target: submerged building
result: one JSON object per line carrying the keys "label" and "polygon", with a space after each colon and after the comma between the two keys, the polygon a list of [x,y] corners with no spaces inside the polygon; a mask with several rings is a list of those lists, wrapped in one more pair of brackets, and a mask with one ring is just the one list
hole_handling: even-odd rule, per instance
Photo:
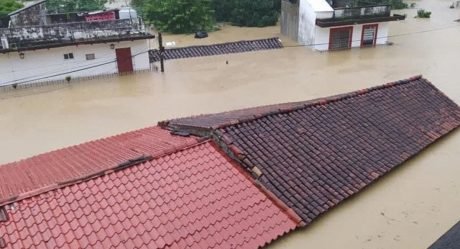
{"label": "submerged building", "polygon": [[460,127],[460,107],[428,81],[420,76],[354,92],[315,100],[271,105],[164,121],[155,126],[58,150],[0,166],[0,248],[178,248],[259,249],[290,232],[306,227],[322,215],[366,188],[453,131]]}
{"label": "submerged building", "polygon": [[282,0],[281,29],[282,33],[301,44],[309,46],[313,49],[322,51],[329,50],[347,49],[354,47],[370,47],[387,43],[389,30],[389,21],[405,20],[405,16],[401,15],[391,15],[391,5],[371,5],[367,4],[362,1],[340,0]]}
{"label": "submerged building", "polygon": [[56,81],[105,75],[131,72],[150,69],[148,52],[149,48],[149,42],[154,36],[146,31],[141,19],[117,19],[111,20],[88,22],[66,23],[50,25],[43,25],[0,29],[0,37],[1,41],[0,48],[0,86],[49,81]]}

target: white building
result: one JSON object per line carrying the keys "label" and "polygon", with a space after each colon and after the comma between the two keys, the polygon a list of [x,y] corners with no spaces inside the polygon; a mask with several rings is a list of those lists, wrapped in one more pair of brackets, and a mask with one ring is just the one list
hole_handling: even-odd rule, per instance
{"label": "white building", "polygon": [[45,26],[37,26],[0,29],[1,44],[0,49],[0,86],[13,85],[49,81],[55,81],[123,73],[150,69],[149,54],[149,42],[154,36],[146,32],[140,20],[118,20],[94,22],[70,23]]}
{"label": "white building", "polygon": [[282,33],[303,45],[307,45],[316,50],[322,51],[329,50],[345,49],[355,47],[370,47],[381,44],[386,44],[388,39],[389,25],[389,21],[403,20],[406,16],[396,15],[391,16],[391,7],[387,5],[367,6],[359,1],[347,0],[283,0],[282,4],[281,27]]}

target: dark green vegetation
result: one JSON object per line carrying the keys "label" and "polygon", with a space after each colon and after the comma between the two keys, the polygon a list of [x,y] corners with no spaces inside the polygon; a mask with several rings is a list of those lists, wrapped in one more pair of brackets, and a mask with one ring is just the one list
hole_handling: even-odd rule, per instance
{"label": "dark green vegetation", "polygon": [[154,24],[157,30],[175,33],[191,33],[200,30],[212,30],[216,22],[229,22],[234,25],[241,26],[259,27],[275,25],[278,19],[281,4],[281,0],[185,0],[133,0],[132,3],[141,14],[147,22]]}
{"label": "dark green vegetation", "polygon": [[106,0],[47,0],[46,5],[47,5],[47,9],[49,13],[61,13],[78,12],[91,11],[100,10],[104,8],[104,4],[108,1]]}
{"label": "dark green vegetation", "polygon": [[0,0],[0,18],[4,18],[7,17],[9,13],[21,8],[24,7],[23,4],[19,3],[14,0]]}
{"label": "dark green vegetation", "polygon": [[430,18],[431,16],[431,12],[429,11],[423,10],[425,9],[421,9],[417,11],[417,17],[420,18]]}
{"label": "dark green vegetation", "polygon": [[0,28],[3,27],[7,27],[9,19],[8,15],[9,13],[14,11],[23,7],[23,4],[19,3],[14,0],[0,0]]}
{"label": "dark green vegetation", "polygon": [[229,22],[237,26],[260,27],[275,25],[278,20],[279,13],[281,9],[281,0],[213,0],[213,7],[215,10],[217,21]]}
{"label": "dark green vegetation", "polygon": [[159,30],[174,33],[188,33],[200,30],[208,30],[212,29],[214,22],[214,12],[211,7],[211,0],[192,0],[194,1],[186,0],[134,0],[133,4],[139,11],[146,21],[154,25]]}

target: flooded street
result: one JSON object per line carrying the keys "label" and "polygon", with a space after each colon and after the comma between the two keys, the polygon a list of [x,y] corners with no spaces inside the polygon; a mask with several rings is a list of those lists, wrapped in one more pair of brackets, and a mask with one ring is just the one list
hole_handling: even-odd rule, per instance
{"label": "flooded street", "polygon": [[[0,93],[0,164],[78,143],[152,125],[161,120],[190,115],[223,111],[253,106],[310,99],[342,93],[422,74],[455,101],[460,104],[459,56],[460,52],[460,23],[453,21],[460,18],[460,8],[449,10],[450,0],[424,0],[416,2],[416,8],[424,8],[433,12],[431,20],[415,19],[416,9],[406,10],[407,20],[390,24],[391,41],[395,45],[327,53],[313,52],[309,48],[292,46],[293,42],[281,37],[286,49],[169,61],[166,62],[166,73],[153,72],[67,84],[53,85]],[[460,152],[460,130],[431,147],[422,154],[357,196],[327,214],[312,225],[273,244],[269,248],[405,248],[426,248],[460,220],[460,168],[458,163]],[[194,45],[279,36],[279,27],[256,29],[225,26],[221,31],[210,33],[210,39],[194,40],[192,36],[177,35],[164,37],[166,42],[175,42],[177,46]]]}

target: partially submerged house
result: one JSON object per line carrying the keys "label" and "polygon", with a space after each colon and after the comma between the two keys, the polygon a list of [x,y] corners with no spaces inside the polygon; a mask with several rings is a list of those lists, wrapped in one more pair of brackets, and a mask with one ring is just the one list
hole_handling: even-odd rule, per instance
{"label": "partially submerged house", "polygon": [[341,0],[282,0],[281,28],[282,33],[287,36],[303,45],[309,46],[313,49],[321,51],[330,50],[345,49],[355,47],[369,47],[387,43],[389,30],[389,22],[406,19],[404,15],[391,15],[391,6],[387,5],[370,5],[363,1]]}
{"label": "partially submerged house", "polygon": [[146,31],[141,19],[118,19],[105,21],[69,23],[50,25],[31,26],[0,29],[0,37],[1,41],[0,48],[0,86],[49,81],[57,81],[122,73],[127,73],[150,69],[150,65],[148,53],[149,47],[149,42],[154,36]]}
{"label": "partially submerged house", "polygon": [[272,105],[165,121],[156,126],[78,145],[0,166],[0,248],[234,248],[255,249],[265,246],[286,233],[309,224],[321,215],[367,187],[460,126],[460,108],[428,81],[419,76],[408,79],[350,93],[309,101]]}

